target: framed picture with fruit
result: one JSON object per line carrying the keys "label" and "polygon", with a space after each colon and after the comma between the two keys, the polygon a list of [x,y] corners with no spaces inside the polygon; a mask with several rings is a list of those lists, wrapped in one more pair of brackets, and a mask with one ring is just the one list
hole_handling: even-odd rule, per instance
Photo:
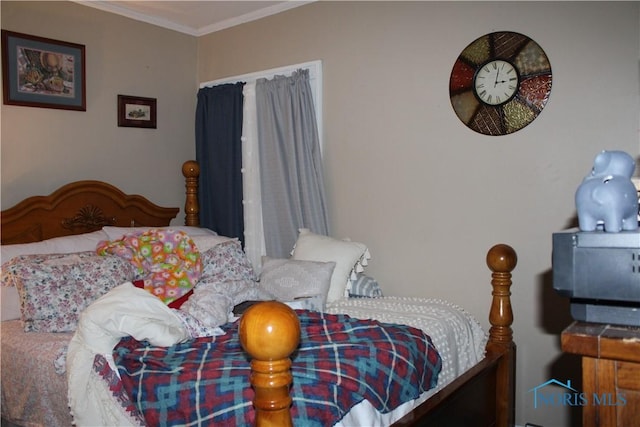
{"label": "framed picture with fruit", "polygon": [[3,96],[4,104],[12,105],[86,111],[85,45],[78,44],[31,35],[2,30],[2,54]]}

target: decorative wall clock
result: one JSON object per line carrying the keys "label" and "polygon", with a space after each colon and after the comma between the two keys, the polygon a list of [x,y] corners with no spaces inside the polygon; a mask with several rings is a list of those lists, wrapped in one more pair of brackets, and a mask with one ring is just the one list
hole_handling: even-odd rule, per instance
{"label": "decorative wall clock", "polygon": [[494,32],[483,36],[475,40],[464,49],[454,64],[450,79],[449,89],[451,103],[456,114],[465,125],[476,132],[487,135],[503,135],[515,132],[530,124],[541,112],[549,99],[552,83],[552,73],[549,61],[544,51],[536,42],[524,35],[512,32]]}

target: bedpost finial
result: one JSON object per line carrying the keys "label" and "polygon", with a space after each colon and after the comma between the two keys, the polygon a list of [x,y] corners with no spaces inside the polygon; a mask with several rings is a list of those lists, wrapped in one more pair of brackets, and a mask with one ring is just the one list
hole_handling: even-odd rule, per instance
{"label": "bedpost finial", "polygon": [[510,297],[511,295],[510,288],[512,284],[512,273],[517,263],[517,256],[515,250],[506,244],[497,244],[488,251],[486,260],[488,266],[492,272],[492,277],[491,284],[493,289],[492,294],[492,303],[489,318],[491,326],[489,333],[489,341],[487,345],[487,351],[491,352],[494,351],[500,352],[509,350],[513,345],[513,333],[511,327],[513,320],[513,314]]}
{"label": "bedpost finial", "polygon": [[242,316],[239,326],[239,332],[241,345],[252,358],[250,381],[255,393],[253,403],[256,410],[255,426],[260,427],[272,426],[285,427],[294,427],[289,410],[292,403],[292,399],[289,393],[289,387],[292,382],[291,363],[290,355],[298,346],[301,332],[299,320],[295,312],[288,305],[275,301],[267,301],[258,303],[250,307]]}
{"label": "bedpost finial", "polygon": [[239,330],[242,347],[255,359],[262,360],[275,360],[287,358],[298,347],[300,336],[300,325],[297,315],[290,307],[283,303],[275,301],[266,301],[251,306],[243,315],[240,321]]}
{"label": "bedpost finial", "polygon": [[199,166],[197,162],[193,160],[189,160],[183,163],[182,170],[183,176],[186,178],[197,178],[199,175],[200,171]]}
{"label": "bedpost finial", "polygon": [[512,272],[515,268],[517,263],[517,254],[513,248],[505,244],[497,244],[488,251],[486,258],[487,265],[492,272],[492,302],[489,317],[490,326],[488,342],[486,346],[487,355],[497,358],[496,399],[496,414],[495,425],[504,426],[513,425],[514,421],[515,383],[515,344],[513,340],[513,332],[511,327],[514,318],[511,301]]}
{"label": "bedpost finial", "polygon": [[488,266],[493,272],[508,273],[514,270],[517,264],[517,255],[515,251],[511,246],[504,244],[497,244],[490,249],[487,254],[486,261]]}

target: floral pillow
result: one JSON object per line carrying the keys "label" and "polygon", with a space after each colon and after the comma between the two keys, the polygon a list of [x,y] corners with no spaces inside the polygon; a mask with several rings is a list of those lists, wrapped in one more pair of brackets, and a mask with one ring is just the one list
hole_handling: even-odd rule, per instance
{"label": "floral pillow", "polygon": [[201,252],[202,272],[199,282],[211,282],[220,283],[246,280],[251,282],[255,281],[255,274],[252,266],[242,249],[241,242],[237,239],[231,239],[216,245],[209,249]]}
{"label": "floral pillow", "polygon": [[[0,245],[0,261],[3,263],[7,262],[12,258],[20,255],[73,253],[94,250],[100,241],[108,239],[108,236],[103,230],[93,232],[69,236],[57,237],[42,241],[24,244]],[[2,321],[9,320],[20,319],[20,299],[16,288],[11,286],[2,286],[0,290],[0,297],[1,303],[0,316]]]}
{"label": "floral pillow", "polygon": [[9,262],[3,265],[3,284],[16,286],[20,297],[21,309],[21,318],[26,332],[66,332],[75,331],[80,313],[94,301],[115,287],[125,282],[133,280],[136,274],[135,267],[127,261],[115,256],[100,256],[93,252],[81,252],[69,254],[27,255],[15,257]]}
{"label": "floral pillow", "polygon": [[234,306],[244,301],[270,299],[269,295],[263,292],[255,282],[255,273],[238,240],[232,239],[216,245],[201,253],[203,271],[191,297],[179,308],[197,318],[200,322],[209,327],[218,326],[228,321]]}

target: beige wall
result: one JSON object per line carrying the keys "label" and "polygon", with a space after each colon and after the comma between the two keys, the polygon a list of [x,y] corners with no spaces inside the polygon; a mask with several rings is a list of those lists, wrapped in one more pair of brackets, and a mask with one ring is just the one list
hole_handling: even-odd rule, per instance
{"label": "beige wall", "polygon": [[[318,59],[323,60],[324,88],[324,152],[332,234],[368,243],[373,257],[367,270],[380,281],[387,293],[445,298],[464,306],[485,324],[489,303],[489,275],[483,254],[496,241],[511,244],[518,250],[519,262],[514,278],[515,337],[518,343],[517,420],[520,425],[531,422],[547,426],[569,426],[571,412],[563,408],[534,409],[530,389],[552,378],[580,381],[577,360],[560,356],[559,333],[569,322],[567,301],[555,295],[550,280],[552,233],[570,225],[575,214],[573,193],[599,150],[617,148],[639,156],[639,3],[514,2],[320,2],[198,38],[198,80],[203,81]],[[482,136],[466,128],[455,115],[449,102],[448,85],[452,64],[466,45],[481,35],[498,30],[518,31],[536,40],[548,54],[553,70],[553,88],[548,105],[533,123],[513,135],[498,137]]]}
{"label": "beige wall", "polygon": [[[44,194],[74,179],[102,179],[166,205],[182,205],[183,184],[179,171],[182,161],[195,156],[193,129],[197,82],[318,59],[324,61],[324,151],[332,233],[367,243],[373,256],[367,271],[381,282],[387,294],[431,296],[450,300],[465,307],[485,325],[490,296],[484,253],[495,242],[511,243],[520,253],[514,280],[515,337],[518,343],[517,420],[555,427],[569,425],[572,412],[564,408],[534,409],[530,389],[551,378],[579,380],[577,360],[561,356],[558,334],[569,322],[567,301],[555,295],[550,280],[551,234],[570,225],[575,215],[573,193],[599,150],[617,148],[638,156],[640,27],[638,2],[494,2],[372,2],[318,2],[197,39],[69,2],[0,2],[3,28],[87,45],[87,113],[2,105],[2,208],[33,193]],[[452,64],[465,46],[480,35],[501,30],[518,31],[536,40],[549,55],[554,75],[552,95],[544,111],[531,125],[514,134],[497,138],[479,135],[466,128],[453,113],[447,92]],[[158,98],[158,130],[116,127],[116,95],[120,93]]]}
{"label": "beige wall", "polygon": [[[1,151],[2,161],[2,208],[8,207],[28,195],[49,193],[65,183],[80,179],[96,179],[110,182],[128,192],[146,195],[155,202],[164,206],[184,206],[184,183],[180,170],[182,162],[195,156],[194,134],[195,94],[198,86],[195,77],[196,61],[196,38],[70,2],[12,2],[4,0],[0,3],[3,29],[82,44],[86,47],[86,78],[87,112],[2,105]],[[126,128],[117,126],[117,94],[157,98],[157,129]]]}

